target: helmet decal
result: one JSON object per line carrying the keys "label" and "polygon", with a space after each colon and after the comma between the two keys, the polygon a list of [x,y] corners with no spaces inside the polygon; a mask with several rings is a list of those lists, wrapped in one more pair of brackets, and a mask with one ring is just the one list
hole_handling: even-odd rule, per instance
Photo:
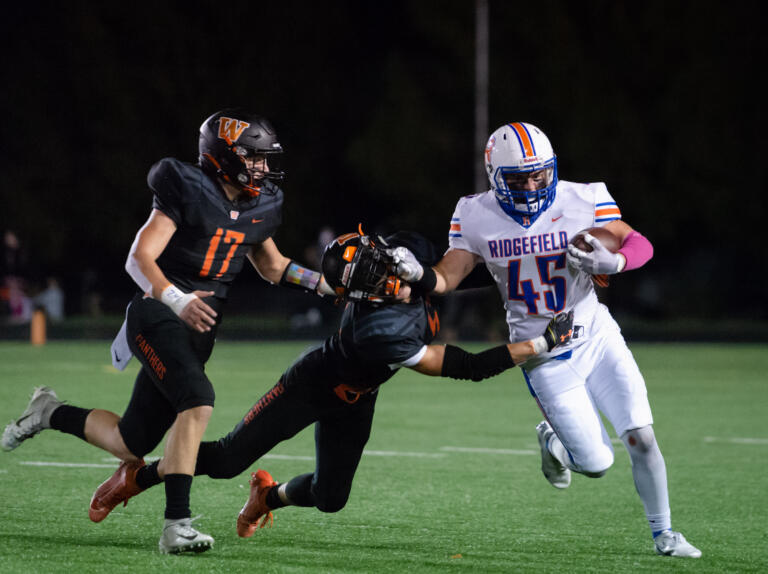
{"label": "helmet decal", "polygon": [[222,116],[219,122],[219,137],[225,141],[227,145],[231,145],[236,142],[245,129],[251,126],[248,122],[244,122],[233,118],[229,118]]}
{"label": "helmet decal", "polygon": [[491,154],[495,145],[496,139],[495,141],[495,136],[491,136],[489,139],[485,149],[486,164],[490,164],[491,160]]}
{"label": "helmet decal", "polygon": [[524,124],[520,123],[512,123],[508,125],[513,129],[521,148],[524,158],[530,158],[536,156],[535,147],[528,131]]}
{"label": "helmet decal", "polygon": [[241,135],[246,128],[250,127],[250,123],[227,117],[221,116],[219,123],[218,137],[225,140],[229,146],[238,140]]}

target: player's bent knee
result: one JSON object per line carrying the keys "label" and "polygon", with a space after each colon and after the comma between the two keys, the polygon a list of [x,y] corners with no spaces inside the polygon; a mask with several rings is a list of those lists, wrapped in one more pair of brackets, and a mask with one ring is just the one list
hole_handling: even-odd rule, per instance
{"label": "player's bent knee", "polygon": [[320,511],[326,513],[333,513],[337,512],[341,510],[345,507],[346,503],[346,499],[342,500],[334,500],[318,502],[316,508]]}
{"label": "player's bent knee", "polygon": [[336,493],[324,496],[319,496],[315,495],[316,503],[316,508],[322,512],[327,513],[334,513],[343,509],[347,503],[348,497],[348,493],[340,493]]}
{"label": "player's bent knee", "polygon": [[591,454],[587,459],[580,463],[577,472],[591,478],[599,478],[605,475],[614,462],[613,454],[610,449],[605,448]]}
{"label": "player's bent knee", "polygon": [[239,466],[228,464],[223,464],[225,465],[220,465],[208,471],[207,474],[210,478],[219,479],[230,479],[236,477],[244,470]]}
{"label": "player's bent knee", "polygon": [[648,426],[630,430],[625,433],[622,438],[630,453],[635,452],[642,454],[648,453],[656,448],[656,443],[655,434],[651,426]]}
{"label": "player's bent knee", "polygon": [[608,469],[604,469],[606,470],[591,472],[593,471],[582,471],[584,472],[580,473],[589,478],[600,478],[606,474]]}
{"label": "player's bent knee", "polygon": [[184,415],[188,417],[192,418],[200,422],[207,422],[210,418],[212,414],[213,407],[208,405],[202,405],[193,407],[179,413],[179,415]]}

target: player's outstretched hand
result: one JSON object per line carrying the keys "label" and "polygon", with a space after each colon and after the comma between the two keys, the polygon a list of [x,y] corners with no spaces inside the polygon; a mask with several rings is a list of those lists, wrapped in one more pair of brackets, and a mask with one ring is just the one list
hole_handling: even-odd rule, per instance
{"label": "player's outstretched hand", "polygon": [[550,352],[554,347],[568,343],[571,340],[573,332],[573,310],[566,313],[561,313],[555,316],[549,323],[543,335],[548,347]]}
{"label": "player's outstretched hand", "polygon": [[587,233],[584,235],[584,239],[588,244],[592,246],[592,251],[588,252],[578,248],[572,244],[568,244],[567,262],[572,267],[583,272],[594,275],[603,274],[615,274],[619,272],[622,261],[622,255],[610,251],[595,237]]}
{"label": "player's outstretched hand", "polygon": [[201,299],[214,295],[213,291],[198,291],[193,292],[194,297],[183,307],[179,314],[180,319],[191,328],[202,333],[210,331],[215,324],[217,313],[207,304]]}
{"label": "player's outstretched hand", "polygon": [[422,278],[424,271],[423,267],[418,261],[412,252],[408,248],[400,246],[395,248],[388,249],[386,253],[392,257],[395,268],[395,272],[398,277],[408,282],[412,282],[417,281]]}

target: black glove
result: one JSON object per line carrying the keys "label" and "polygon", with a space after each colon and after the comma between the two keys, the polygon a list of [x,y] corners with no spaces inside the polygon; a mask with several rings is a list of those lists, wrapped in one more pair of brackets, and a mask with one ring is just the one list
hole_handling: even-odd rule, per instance
{"label": "black glove", "polygon": [[561,313],[555,316],[549,323],[543,335],[548,347],[548,351],[559,345],[564,345],[570,341],[573,333],[573,310],[566,313]]}

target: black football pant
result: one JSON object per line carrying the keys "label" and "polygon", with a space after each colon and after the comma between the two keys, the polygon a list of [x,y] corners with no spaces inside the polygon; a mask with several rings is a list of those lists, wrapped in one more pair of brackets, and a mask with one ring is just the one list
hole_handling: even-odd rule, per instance
{"label": "black football pant", "polygon": [[217,441],[202,443],[199,451],[196,472],[214,478],[232,478],[245,470],[279,443],[290,438],[311,424],[315,423],[316,466],[314,472],[298,476],[288,482],[286,493],[293,503],[299,506],[314,506],[325,512],[334,512],[343,508],[347,501],[355,472],[370,434],[377,392],[360,395],[357,401],[351,404],[338,397],[328,385],[316,383],[312,376],[315,353],[311,353],[291,368],[272,389],[263,396],[228,435]]}
{"label": "black football pant", "polygon": [[165,303],[137,295],[132,301],[127,314],[127,330],[128,342],[132,352],[142,365],[136,379],[130,401],[119,423],[119,428],[126,445],[134,455],[141,457],[152,451],[160,442],[175,420],[177,413],[202,405],[214,406],[215,396],[213,386],[205,374],[204,366],[213,351],[216,328],[206,333],[197,333],[188,328]]}

